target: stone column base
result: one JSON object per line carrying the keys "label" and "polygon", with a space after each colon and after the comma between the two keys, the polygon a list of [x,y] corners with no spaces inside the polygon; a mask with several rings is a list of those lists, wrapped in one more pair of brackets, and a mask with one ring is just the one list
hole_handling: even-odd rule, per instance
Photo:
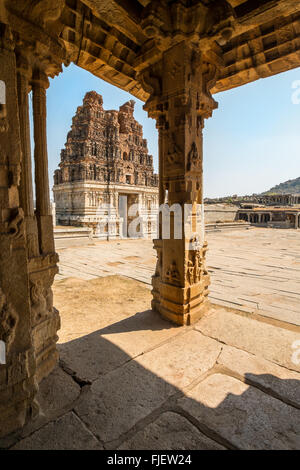
{"label": "stone column base", "polygon": [[204,275],[202,280],[198,283],[191,286],[183,288],[175,286],[162,282],[157,276],[153,276],[152,281],[153,288],[152,293],[153,297],[152,302],[152,309],[160,314],[164,318],[180,326],[193,324],[199,320],[207,311],[209,307],[208,295],[209,275]]}
{"label": "stone column base", "polygon": [[35,415],[34,402],[34,397],[37,390],[36,381],[34,376],[35,370],[35,362],[33,349],[17,354],[12,355],[10,363],[0,367],[0,438],[22,427],[27,422],[28,418]]}

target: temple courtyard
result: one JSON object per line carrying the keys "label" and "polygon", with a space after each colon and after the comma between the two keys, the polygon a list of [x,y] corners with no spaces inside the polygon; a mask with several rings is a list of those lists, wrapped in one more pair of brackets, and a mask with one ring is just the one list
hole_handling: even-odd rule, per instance
{"label": "temple courtyard", "polygon": [[60,357],[59,366],[41,383],[37,398],[40,408],[35,419],[21,431],[0,441],[2,448],[29,449],[300,449],[300,231],[252,228],[207,233],[209,247],[207,263],[211,277],[209,312],[193,326],[177,327],[163,320],[150,310],[151,297],[150,284],[156,259],[151,240],[115,240],[75,246],[70,242],[58,250],[60,271],[54,284],[54,303],[61,316],[58,346]]}

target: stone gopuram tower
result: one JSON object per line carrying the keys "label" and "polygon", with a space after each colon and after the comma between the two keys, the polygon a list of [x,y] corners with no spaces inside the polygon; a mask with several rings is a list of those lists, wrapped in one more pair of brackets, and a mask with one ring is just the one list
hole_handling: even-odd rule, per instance
{"label": "stone gopuram tower", "polygon": [[91,90],[85,95],[82,106],[78,107],[64,148],[61,152],[61,161],[54,175],[54,198],[56,205],[57,224],[61,225],[90,226],[99,238],[131,236],[130,224],[135,219],[136,235],[143,237],[156,235],[158,202],[158,178],[153,169],[153,157],[148,154],[147,141],[143,137],[142,127],[133,117],[134,101],[125,102],[118,110],[104,110],[102,96]]}

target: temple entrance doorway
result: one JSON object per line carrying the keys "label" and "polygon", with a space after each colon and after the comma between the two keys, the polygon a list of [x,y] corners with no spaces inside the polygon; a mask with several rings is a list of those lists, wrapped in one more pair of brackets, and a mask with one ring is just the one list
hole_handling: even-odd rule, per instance
{"label": "temple entrance doorway", "polygon": [[[121,228],[120,233],[123,238],[131,238],[132,234],[128,228],[133,226],[131,225],[135,218],[139,217],[139,214],[137,210],[139,206],[139,194],[123,193],[119,193],[118,199],[119,215],[121,219]],[[137,222],[136,231],[141,233],[141,224]]]}

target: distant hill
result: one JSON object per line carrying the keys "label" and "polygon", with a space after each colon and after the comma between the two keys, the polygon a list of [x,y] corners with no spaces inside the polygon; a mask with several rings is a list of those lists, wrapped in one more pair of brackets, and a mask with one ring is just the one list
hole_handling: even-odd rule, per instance
{"label": "distant hill", "polygon": [[300,177],[298,177],[298,178],[286,181],[287,182],[281,183],[273,187],[269,190],[261,194],[267,195],[274,194],[274,193],[283,194],[296,193],[300,193]]}

